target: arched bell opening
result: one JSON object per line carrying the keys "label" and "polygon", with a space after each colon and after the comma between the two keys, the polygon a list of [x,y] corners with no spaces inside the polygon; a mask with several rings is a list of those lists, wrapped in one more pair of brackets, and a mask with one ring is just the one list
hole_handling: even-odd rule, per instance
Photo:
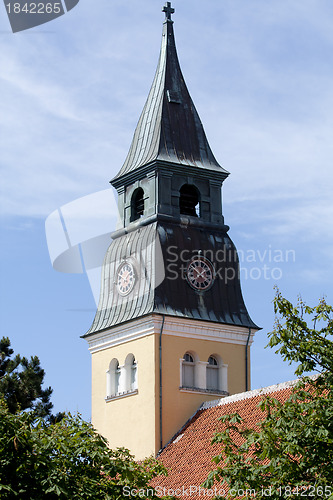
{"label": "arched bell opening", "polygon": [[197,217],[201,217],[200,202],[200,192],[194,185],[186,184],[181,187],[180,192],[179,204],[180,210],[180,215],[187,215]]}

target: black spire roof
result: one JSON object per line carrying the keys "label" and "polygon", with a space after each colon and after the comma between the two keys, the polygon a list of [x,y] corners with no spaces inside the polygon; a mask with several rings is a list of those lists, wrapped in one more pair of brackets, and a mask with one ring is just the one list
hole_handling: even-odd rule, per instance
{"label": "black spire roof", "polygon": [[[229,174],[217,162],[210,148],[202,125],[186,86],[179,64],[174,40],[171,3],[167,2],[163,10],[166,16],[163,28],[162,46],[158,66],[148,98],[135,131],[133,141],[124,165],[112,182],[119,190],[119,212],[122,218],[120,229],[112,235],[113,240],[106,254],[103,266],[100,299],[94,322],[86,335],[90,335],[137,318],[153,314],[159,314],[196,320],[209,321],[249,329],[259,329],[248,314],[241,292],[239,272],[239,262],[235,246],[227,234],[228,227],[224,225],[220,195],[222,182]],[[187,271],[189,263],[199,256],[212,260],[215,274],[213,285],[204,291],[192,287],[187,280]],[[200,192],[202,205],[199,216],[181,211],[181,189],[189,184]],[[118,291],[119,271],[128,261],[133,268],[133,288],[125,295]],[[143,210],[138,217],[131,218],[133,196],[140,188],[143,194]],[[159,176],[147,176],[147,171],[159,170]]]}
{"label": "black spire roof", "polygon": [[171,16],[174,11],[171,7],[171,3],[167,2],[163,10],[167,16],[163,25],[162,42],[159,60],[155,76],[145,105],[136,128],[130,149],[124,164],[112,183],[127,174],[158,160],[205,169],[217,171],[228,176],[228,172],[221,167],[212,153],[201,122],[184,80],[178,59]]}

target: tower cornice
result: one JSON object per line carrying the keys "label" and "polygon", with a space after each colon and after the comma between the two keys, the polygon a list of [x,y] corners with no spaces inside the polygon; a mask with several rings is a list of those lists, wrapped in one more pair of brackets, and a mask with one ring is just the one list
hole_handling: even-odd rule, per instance
{"label": "tower cornice", "polygon": [[[170,175],[178,173],[184,175],[184,164],[176,162],[159,159],[151,162],[143,166],[139,169],[127,172],[120,176],[113,179],[112,184],[117,190],[122,187],[133,183],[145,176],[154,171],[169,172]],[[185,170],[188,175],[192,175],[202,179],[216,180],[222,182],[227,178],[229,174],[226,170],[202,168],[192,165],[187,165]]]}
{"label": "tower cornice", "polygon": [[[246,345],[249,335],[247,327],[200,321],[192,319],[168,316],[164,321],[163,336],[167,335],[184,338],[194,338],[201,340],[242,345]],[[159,314],[150,314],[132,321],[83,336],[87,341],[89,345],[89,349],[92,353],[145,337],[149,335],[159,334],[161,330],[162,320],[163,316]],[[254,335],[258,328],[253,328],[250,337],[249,345],[253,344]]]}
{"label": "tower cornice", "polygon": [[174,224],[178,226],[187,227],[192,227],[201,228],[206,230],[217,231],[222,233],[226,233],[229,231],[230,227],[227,225],[219,223],[208,223],[203,221],[199,218],[188,216],[184,216],[176,217],[168,215],[162,214],[155,214],[150,217],[141,219],[132,223],[124,228],[115,231],[111,233],[111,237],[113,240],[130,233],[140,228],[156,222],[163,223]]}

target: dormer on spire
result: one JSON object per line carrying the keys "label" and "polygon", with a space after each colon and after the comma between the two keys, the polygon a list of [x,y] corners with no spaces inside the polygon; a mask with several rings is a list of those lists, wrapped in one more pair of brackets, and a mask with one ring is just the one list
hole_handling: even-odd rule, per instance
{"label": "dormer on spire", "polygon": [[165,12],[165,22],[170,22],[174,23],[173,22],[171,18],[171,16],[175,11],[175,9],[171,7],[171,2],[166,2],[165,6],[162,8],[162,12]]}

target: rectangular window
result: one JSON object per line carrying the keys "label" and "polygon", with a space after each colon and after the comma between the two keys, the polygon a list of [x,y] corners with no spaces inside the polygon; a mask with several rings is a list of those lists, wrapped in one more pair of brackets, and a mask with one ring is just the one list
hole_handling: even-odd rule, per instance
{"label": "rectangular window", "polygon": [[131,389],[132,391],[137,389],[137,366],[135,362],[131,367]]}
{"label": "rectangular window", "polygon": [[219,372],[218,367],[212,366],[207,366],[206,375],[207,373],[207,389],[214,390],[219,390],[219,382],[218,378]]}
{"label": "rectangular window", "polygon": [[185,387],[194,387],[194,365],[193,363],[189,363],[183,362],[182,371],[182,386]]}

